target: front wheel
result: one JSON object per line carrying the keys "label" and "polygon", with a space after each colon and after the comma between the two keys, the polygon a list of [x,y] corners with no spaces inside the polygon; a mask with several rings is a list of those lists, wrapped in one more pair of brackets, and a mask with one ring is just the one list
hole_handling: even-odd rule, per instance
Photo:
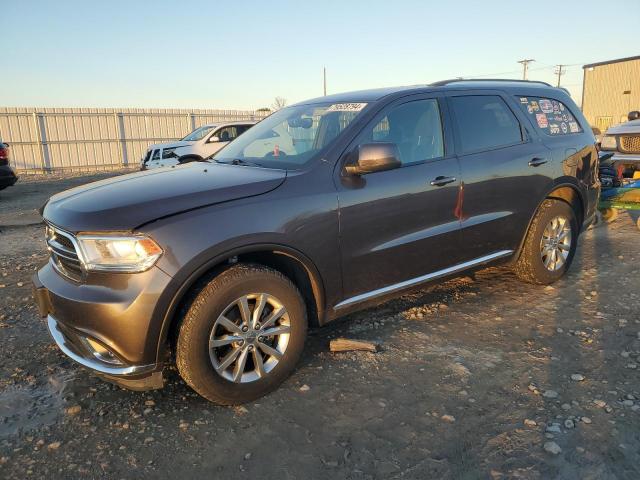
{"label": "front wheel", "polygon": [[538,210],[529,228],[522,250],[514,268],[516,275],[526,282],[538,284],[550,284],[561,278],[570,266],[576,249],[579,230],[574,210],[569,204],[559,200],[547,199],[542,204]]}
{"label": "front wheel", "polygon": [[179,332],[176,351],[176,361],[179,372],[188,385],[205,398],[218,404],[235,405],[252,401],[274,390],[291,374],[303,351],[307,328],[306,308],[299,291],[289,279],[276,270],[257,265],[237,264],[222,272],[196,293],[184,316]]}

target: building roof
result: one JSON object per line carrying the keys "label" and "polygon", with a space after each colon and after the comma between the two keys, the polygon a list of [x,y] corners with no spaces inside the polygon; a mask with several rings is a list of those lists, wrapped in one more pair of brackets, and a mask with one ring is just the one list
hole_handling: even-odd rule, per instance
{"label": "building roof", "polygon": [[625,62],[629,61],[640,60],[640,55],[636,56],[628,57],[617,59],[616,59],[605,61],[589,64],[583,65],[583,69],[591,68],[593,67],[600,66],[617,63]]}

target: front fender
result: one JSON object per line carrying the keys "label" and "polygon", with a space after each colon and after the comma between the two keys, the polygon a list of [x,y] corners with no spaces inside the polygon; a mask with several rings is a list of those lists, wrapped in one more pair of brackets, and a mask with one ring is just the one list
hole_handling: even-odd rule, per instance
{"label": "front fender", "polygon": [[310,278],[319,318],[324,315],[325,305],[324,285],[320,274],[316,266],[310,258],[295,248],[280,243],[256,243],[238,247],[221,252],[213,250],[203,255],[209,257],[205,259],[201,256],[185,267],[169,283],[163,295],[163,300],[157,303],[163,306],[158,315],[162,322],[157,350],[157,361],[161,362],[166,356],[167,339],[176,314],[186,295],[201,277],[215,270],[229,264],[230,259],[247,253],[272,252],[292,258],[303,266]]}

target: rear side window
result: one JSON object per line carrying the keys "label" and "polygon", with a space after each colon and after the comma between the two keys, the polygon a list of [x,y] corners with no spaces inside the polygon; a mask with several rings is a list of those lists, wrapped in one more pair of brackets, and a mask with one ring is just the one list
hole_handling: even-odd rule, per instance
{"label": "rear side window", "polygon": [[501,97],[497,96],[460,96],[451,98],[451,104],[454,112],[462,154],[484,150],[488,150],[521,143],[523,138],[521,128],[517,119]]}
{"label": "rear side window", "polygon": [[583,130],[569,109],[562,102],[548,98],[538,97],[517,97],[522,109],[531,119],[537,129],[550,136],[566,135],[576,133],[581,133]]}

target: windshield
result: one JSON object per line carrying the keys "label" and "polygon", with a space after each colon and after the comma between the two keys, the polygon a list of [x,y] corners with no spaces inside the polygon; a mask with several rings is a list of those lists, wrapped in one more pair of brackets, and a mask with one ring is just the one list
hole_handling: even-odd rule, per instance
{"label": "windshield", "polygon": [[197,141],[201,139],[211,132],[216,126],[204,126],[198,128],[185,137],[180,140],[183,141]]}
{"label": "windshield", "polygon": [[278,111],[257,124],[211,158],[222,163],[250,164],[268,168],[299,169],[306,165],[318,152],[328,145],[347,127],[366,105],[366,103],[328,103],[287,107]]}

